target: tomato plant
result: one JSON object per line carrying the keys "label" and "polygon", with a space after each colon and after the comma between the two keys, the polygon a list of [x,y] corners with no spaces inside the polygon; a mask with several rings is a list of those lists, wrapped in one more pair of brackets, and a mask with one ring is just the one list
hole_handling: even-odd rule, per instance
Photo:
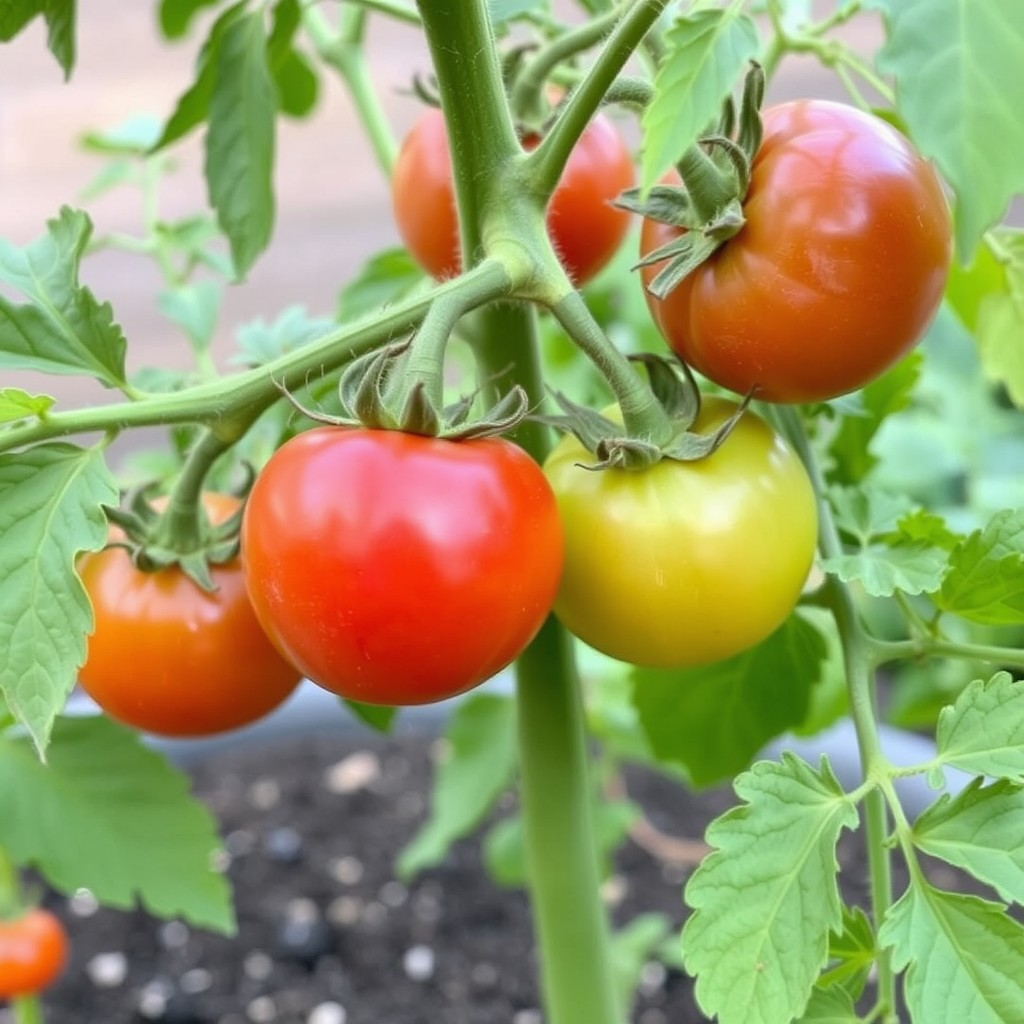
{"label": "tomato plant", "polygon": [[[293,692],[301,675],[275,649],[261,629],[248,600],[240,557],[210,567],[215,590],[207,593],[177,566],[147,572],[136,567],[124,547],[113,546],[81,558],[79,572],[93,606],[95,622],[86,660],[79,673],[79,683],[105,712],[127,725],[166,737],[199,737],[223,732],[257,721],[279,705]],[[237,498],[210,492],[204,495],[204,505],[214,521],[226,519],[239,505]]]}
{"label": "tomato plant", "polygon": [[[662,300],[644,291],[654,319],[670,346],[697,371],[729,390],[776,402],[818,402],[858,389],[886,370],[921,339],[942,298],[951,256],[949,208],[936,172],[892,125],[852,107],[819,99],[779,104],[764,111],[764,138],[753,162],[750,186],[743,204],[745,226]],[[646,218],[641,234],[641,256],[647,255],[681,232],[667,224]],[[643,282],[649,285],[661,264],[643,267]]]}
{"label": "tomato plant", "polygon": [[[588,469],[593,460],[574,437],[563,438],[544,464],[557,498],[566,533],[566,562],[555,611],[567,628],[596,649],[621,660],[644,666],[687,666],[722,660],[756,644],[777,628],[793,609],[807,578],[816,545],[815,496],[800,459],[759,417],[746,411],[724,444],[710,456],[692,463],[664,460],[642,472]],[[715,430],[735,411],[735,404],[724,399],[708,398],[695,425],[701,431]]]}
{"label": "tomato plant", "polygon": [[[629,226],[629,215],[610,204],[635,181],[631,154],[610,119],[598,114],[583,132],[571,155],[548,207],[547,223],[551,241],[568,274],[576,285],[583,285],[605,266],[621,244]],[[404,140],[395,167],[392,183],[392,200],[396,224],[403,241],[419,263],[437,279],[456,276],[461,263],[453,181],[444,118],[438,109],[425,110]],[[527,150],[535,147],[539,139],[530,135],[523,141]]]}
{"label": "tomato plant", "polygon": [[48,987],[62,972],[67,958],[68,944],[64,927],[52,913],[36,906],[10,918],[0,918],[0,999],[12,999],[37,993]]}
{"label": "tomato plant", "polygon": [[553,494],[536,464],[510,442],[494,439],[453,442],[398,433],[327,427],[308,431],[282,446],[262,471],[247,502],[242,538],[248,587],[256,613],[278,647],[316,683],[343,696],[367,703],[400,705],[428,703],[466,691],[508,665],[530,641],[549,612],[561,571],[563,541]]}

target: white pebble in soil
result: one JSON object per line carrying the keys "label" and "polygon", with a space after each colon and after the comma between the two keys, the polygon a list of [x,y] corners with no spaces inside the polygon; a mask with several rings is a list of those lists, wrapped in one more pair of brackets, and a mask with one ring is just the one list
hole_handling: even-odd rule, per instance
{"label": "white pebble in soil", "polygon": [[481,962],[473,965],[470,974],[470,979],[473,985],[479,989],[490,989],[497,985],[500,978],[500,974],[497,968],[493,964],[485,962]]}
{"label": "white pebble in soil", "polygon": [[332,859],[328,864],[328,871],[333,879],[343,885],[354,885],[359,883],[364,874],[364,864],[352,855]]}
{"label": "white pebble in soil", "polygon": [[75,917],[86,918],[93,916],[99,908],[99,902],[92,892],[85,888],[79,888],[68,900],[68,908]]}
{"label": "white pebble in soil", "polygon": [[421,982],[429,980],[434,975],[435,967],[435,953],[429,946],[417,945],[407,950],[403,958],[403,969],[410,980]]}
{"label": "white pebble in soil", "polygon": [[256,844],[256,836],[248,830],[234,830],[227,835],[224,840],[225,849],[233,859],[245,856],[252,852]]}
{"label": "white pebble in soil", "polygon": [[352,754],[328,768],[324,776],[324,785],[330,792],[342,795],[353,793],[366,787],[379,778],[381,770],[379,758],[371,752],[361,751]]}
{"label": "white pebble in soil", "polygon": [[354,925],[362,916],[363,906],[362,901],[354,897],[344,896],[332,900],[327,909],[327,919],[336,926]]}
{"label": "white pebble in soil", "polygon": [[269,1024],[277,1019],[277,1008],[273,999],[268,996],[259,996],[252,1000],[246,1007],[246,1017],[255,1024]]}
{"label": "white pebble in soil", "polygon": [[160,1020],[164,1017],[168,1002],[173,992],[171,985],[166,979],[157,979],[147,983],[141,990],[138,1000],[138,1012],[141,1017],[148,1020]]}
{"label": "white pebble in soil", "polygon": [[655,1008],[651,1008],[644,1011],[639,1018],[639,1024],[668,1024],[666,1015],[660,1010]]}
{"label": "white pebble in soil", "polygon": [[169,950],[182,948],[188,943],[190,936],[190,931],[187,925],[180,921],[175,920],[167,922],[160,927],[159,934],[159,940],[164,949]]}
{"label": "white pebble in soil", "polygon": [[264,778],[253,782],[248,789],[248,800],[251,806],[257,810],[264,811],[271,810],[279,804],[281,799],[281,790],[278,781],[272,778]]}
{"label": "white pebble in soil", "polygon": [[343,1006],[335,1002],[324,1002],[313,1008],[306,1020],[306,1024],[346,1024],[347,1014]]}
{"label": "white pebble in soil", "polygon": [[97,988],[115,988],[121,986],[127,977],[128,969],[128,960],[124,953],[119,952],[97,953],[88,963],[85,968],[87,976]]}
{"label": "white pebble in soil", "polygon": [[253,981],[264,981],[270,977],[274,969],[273,959],[263,951],[256,950],[247,954],[243,961],[243,973]]}
{"label": "white pebble in soil", "polygon": [[213,976],[209,970],[197,967],[186,971],[179,980],[179,986],[182,992],[192,995],[200,994],[209,990],[213,983]]}
{"label": "white pebble in soil", "polygon": [[538,1010],[528,1009],[518,1011],[513,1018],[512,1024],[543,1024],[543,1019],[541,1014]]}
{"label": "white pebble in soil", "polygon": [[383,885],[378,894],[381,901],[385,906],[393,909],[398,908],[404,905],[408,898],[408,891],[404,885],[397,881],[389,881]]}

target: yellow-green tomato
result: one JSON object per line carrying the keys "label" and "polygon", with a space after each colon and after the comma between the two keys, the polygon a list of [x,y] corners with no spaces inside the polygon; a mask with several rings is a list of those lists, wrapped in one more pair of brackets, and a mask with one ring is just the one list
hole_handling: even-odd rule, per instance
{"label": "yellow-green tomato", "polygon": [[[762,419],[747,410],[723,444],[711,455],[695,462],[662,461],[643,471],[587,469],[597,461],[571,435],[561,439],[543,467],[557,498],[566,536],[565,567],[554,611],[568,629],[591,646],[615,658],[643,666],[678,667],[712,663],[744,651],[770,635],[791,614],[807,578],[816,546],[817,517],[813,488],[798,456]],[[733,401],[708,397],[693,429],[704,434],[714,430],[736,411]]]}

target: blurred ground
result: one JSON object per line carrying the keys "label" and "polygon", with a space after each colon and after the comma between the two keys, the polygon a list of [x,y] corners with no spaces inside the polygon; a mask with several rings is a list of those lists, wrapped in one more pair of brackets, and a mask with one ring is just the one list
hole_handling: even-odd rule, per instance
{"label": "blurred ground", "polygon": [[[79,195],[101,165],[95,156],[81,152],[76,141],[86,129],[108,129],[137,113],[167,116],[191,80],[192,67],[209,18],[198,18],[189,39],[172,45],[161,42],[156,29],[156,1],[84,0],[79,5],[78,60],[70,88],[46,48],[42,22],[0,49],[0,235],[21,246],[40,234],[62,204],[83,205]],[[388,194],[341,84],[328,77],[312,119],[279,124],[276,170],[278,213],[272,245],[245,282],[228,290],[216,344],[222,360],[236,326],[255,317],[273,319],[286,305],[301,304],[313,312],[330,312],[338,289],[377,248],[396,242]],[[155,299],[160,277],[142,256],[107,252],[88,259],[82,276],[100,298],[111,302],[129,340],[130,365],[188,366],[188,352],[178,333],[158,314]],[[369,35],[373,77],[399,136],[417,115],[417,101],[404,94],[413,73],[428,68],[425,50],[416,30],[374,18]],[[165,216],[185,216],[205,206],[199,134],[178,148],[181,169],[164,190]],[[787,61],[773,85],[772,97],[842,94],[831,74],[807,59]],[[123,187],[87,205],[97,233],[138,230],[138,192]],[[56,396],[62,405],[106,400],[110,395],[88,380],[7,373],[0,386],[36,387]],[[872,46],[876,23],[870,19],[856,29],[858,45]],[[830,3],[814,4],[827,12]]]}

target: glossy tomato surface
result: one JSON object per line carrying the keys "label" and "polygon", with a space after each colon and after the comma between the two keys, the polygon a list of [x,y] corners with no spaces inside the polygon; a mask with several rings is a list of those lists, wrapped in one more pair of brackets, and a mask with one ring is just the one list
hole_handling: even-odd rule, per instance
{"label": "glossy tomato surface", "polygon": [[[751,186],[744,204],[745,227],[661,301],[646,292],[646,287],[662,265],[644,268],[642,277],[652,316],[669,344],[687,363],[713,381],[736,392],[775,402],[816,402],[855,390],[874,379],[913,348],[927,329],[942,298],[951,257],[951,225],[947,203],[937,174],[898,131],[879,119],[838,103],[809,99],[775,106],[764,112],[764,141],[753,162]],[[679,234],[678,229],[647,219],[642,228],[641,255],[646,255]]]}
{"label": "glossy tomato surface", "polygon": [[[562,439],[544,465],[556,495],[566,534],[565,566],[555,613],[571,632],[603,653],[640,666],[679,667],[715,662],[739,653],[766,638],[790,615],[806,580],[816,547],[816,506],[811,484],[799,457],[758,417],[748,410],[719,449],[705,459],[687,463],[664,460],[643,471],[588,470],[595,460],[571,435]],[[726,421],[737,407],[730,400],[707,398],[694,429],[708,433]]]}
{"label": "glossy tomato surface", "polygon": [[291,440],[274,454],[256,481],[247,504],[242,536],[248,586],[256,612],[278,647],[316,683],[345,697],[369,703],[400,705],[428,703],[457,694],[479,684],[510,663],[533,638],[551,608],[562,568],[563,544],[555,499],[540,469],[519,447],[500,439],[448,441],[391,431],[327,427],[313,429]]}
{"label": "glossy tomato surface", "polygon": [[[219,733],[251,723],[273,710],[291,694],[301,677],[299,672],[282,658],[262,630],[249,602],[240,559],[210,567],[216,590],[208,594],[177,567],[147,573],[136,568],[124,548],[112,547],[81,558],[78,571],[93,604],[95,623],[85,663],[79,674],[79,683],[106,713],[129,726],[166,737],[196,737]],[[213,493],[204,495],[204,506],[214,522],[225,521],[238,506],[238,499]]]}
{"label": "glossy tomato surface", "polygon": [[12,919],[0,919],[0,999],[10,999],[39,993],[57,979],[66,964],[68,944],[64,927],[53,914],[43,908],[33,908]]}
{"label": "glossy tomato surface", "polygon": [[[629,227],[629,214],[612,206],[611,201],[634,184],[634,170],[630,154],[613,123],[599,114],[587,127],[572,153],[547,211],[548,234],[570,278],[579,286],[592,278],[613,256]],[[396,165],[392,185],[393,212],[401,238],[417,262],[439,280],[457,275],[461,265],[453,181],[444,120],[440,110],[426,110],[405,138]]]}

